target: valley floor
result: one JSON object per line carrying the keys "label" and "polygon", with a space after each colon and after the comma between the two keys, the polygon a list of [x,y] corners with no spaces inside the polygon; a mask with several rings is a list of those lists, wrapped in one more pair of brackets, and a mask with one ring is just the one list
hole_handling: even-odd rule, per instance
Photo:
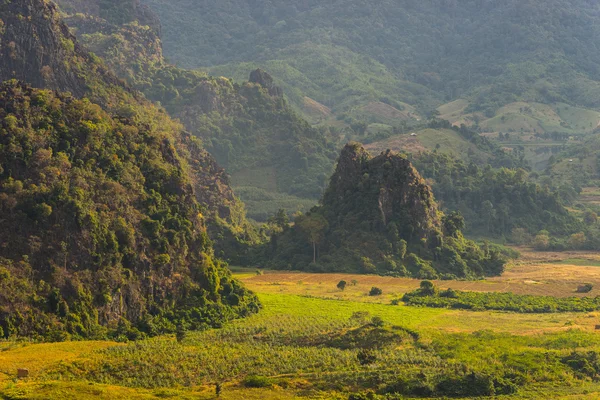
{"label": "valley floor", "polygon": [[[216,382],[222,383],[221,399],[348,399],[349,393],[363,392],[368,388],[383,389],[399,381],[408,382],[416,377],[433,385],[442,376],[474,371],[518,381],[517,393],[498,398],[541,399],[600,399],[600,383],[596,382],[598,361],[586,356],[600,351],[600,335],[594,328],[600,321],[600,313],[561,313],[533,314],[424,308],[391,305],[391,301],[419,287],[417,280],[358,275],[293,273],[268,271],[258,276],[255,270],[239,269],[235,273],[251,289],[258,293],[264,308],[258,315],[230,323],[222,329],[188,333],[181,344],[170,336],[129,343],[99,342],[73,342],[46,344],[0,341],[0,399],[214,399]],[[435,283],[441,288],[481,291],[508,291],[523,294],[573,296],[578,283],[594,283],[593,297],[600,286],[600,255],[587,253],[535,253],[524,250],[522,259],[510,267],[503,277],[478,282],[446,281]],[[592,369],[576,370],[567,359],[575,354],[585,356]],[[29,368],[30,378],[16,380],[17,368]],[[372,286],[382,288],[382,296],[368,296]],[[344,291],[337,289],[336,284],[343,279],[349,283]],[[369,362],[361,363],[361,353],[372,357]]]}

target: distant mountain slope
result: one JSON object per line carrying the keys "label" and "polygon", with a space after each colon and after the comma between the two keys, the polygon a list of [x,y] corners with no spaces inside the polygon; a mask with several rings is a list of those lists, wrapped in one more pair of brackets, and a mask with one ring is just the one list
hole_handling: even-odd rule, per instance
{"label": "distant mountain slope", "polygon": [[[184,70],[168,64],[163,58],[160,39],[154,30],[136,23],[117,25],[93,15],[72,14],[66,20],[83,43],[100,56],[125,80],[152,100],[160,102],[172,116],[179,118],[192,133],[202,139],[204,146],[231,175],[243,198],[255,199],[258,191],[263,196],[277,197],[281,194],[289,195],[283,203],[304,205],[308,199],[317,199],[324,189],[326,178],[332,171],[336,150],[328,131],[314,129],[293,112],[268,74],[256,70],[249,82],[237,84],[226,78],[211,77],[201,73]],[[271,213],[276,211],[282,203],[272,200]],[[262,211],[251,209],[251,216],[264,217]],[[251,182],[244,179],[250,172],[256,176]],[[67,8],[72,2],[61,0],[58,4],[67,3]],[[246,81],[250,70],[244,72]]]}
{"label": "distant mountain slope", "polygon": [[[175,324],[189,324],[196,327],[217,326],[227,320],[257,311],[258,303],[214,256],[206,225],[217,222],[222,206],[228,209],[231,191],[214,161],[180,125],[114,76],[99,59],[82,48],[61,22],[54,6],[43,0],[4,2],[0,7],[4,30],[0,36],[0,80],[12,79],[0,86],[0,275],[0,325],[3,335],[31,336],[60,341],[71,335],[78,338],[102,338],[108,334],[131,337],[175,331]],[[49,88],[70,90],[66,93],[35,89],[11,77]]]}
{"label": "distant mountain slope", "polygon": [[466,220],[465,232],[471,235],[488,236],[509,236],[514,228],[523,228],[532,233],[544,230],[560,235],[575,233],[583,228],[575,215],[568,212],[565,206],[571,198],[566,198],[557,192],[555,185],[540,186],[529,178],[523,151],[503,149],[496,143],[463,126],[459,129],[445,121],[431,121],[428,129],[418,129],[411,133],[407,131],[364,146],[374,156],[389,149],[407,154],[413,164],[428,181],[443,210],[460,211]]}
{"label": "distant mountain slope", "polygon": [[461,216],[453,213],[446,216],[440,212],[429,187],[405,156],[387,151],[373,158],[359,143],[350,143],[342,150],[336,170],[319,206],[312,209],[310,213],[297,218],[293,227],[286,228],[281,235],[275,236],[266,252],[266,262],[274,268],[328,271],[379,273],[426,278],[434,278],[439,276],[470,277],[499,274],[503,271],[504,262],[498,253],[489,249],[482,249],[474,243],[465,239],[460,231],[465,226]]}
{"label": "distant mountain slope", "polygon": [[600,108],[600,4],[591,0],[510,1],[494,2],[475,0],[428,2],[412,0],[392,0],[369,2],[359,0],[311,1],[295,2],[288,0],[230,0],[215,2],[196,2],[189,0],[144,0],[162,19],[166,54],[169,59],[187,67],[213,68],[217,71],[227,71],[230,76],[240,62],[268,68],[282,82],[295,90],[286,89],[298,101],[304,94],[341,114],[351,112],[354,105],[367,103],[377,96],[393,104],[402,101],[417,106],[422,113],[433,109],[432,105],[461,98],[469,100],[470,111],[482,111],[491,117],[497,108],[516,101],[551,103],[561,102],[591,108]]}

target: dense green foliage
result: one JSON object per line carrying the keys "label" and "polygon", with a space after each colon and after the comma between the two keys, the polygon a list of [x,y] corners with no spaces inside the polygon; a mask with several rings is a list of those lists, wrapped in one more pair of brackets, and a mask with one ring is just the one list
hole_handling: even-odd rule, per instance
{"label": "dense green foliage", "polygon": [[375,3],[355,0],[293,2],[288,0],[265,1],[231,0],[200,6],[190,0],[147,0],[149,4],[162,20],[167,57],[188,67],[229,65],[216,71],[226,71],[229,76],[240,68],[247,71],[249,63],[269,69],[296,93],[299,107],[303,96],[308,96],[338,111],[345,111],[358,104],[380,101],[396,105],[400,100],[418,106],[423,110],[431,109],[431,104],[467,96],[471,101],[471,108],[493,113],[500,106],[518,100],[552,103],[559,101],[593,107],[600,106],[597,94],[600,77],[598,47],[600,5],[590,0],[519,1],[489,2],[478,0],[434,2],[388,0]]}
{"label": "dense green foliage", "polygon": [[[222,398],[231,399],[249,398],[274,399],[321,398],[345,400],[352,394],[357,399],[448,398],[478,398],[485,395],[513,394],[511,398],[523,399],[594,395],[598,390],[598,353],[600,346],[597,333],[575,329],[565,330],[562,325],[568,316],[556,315],[548,333],[527,334],[522,331],[536,330],[545,315],[525,316],[516,314],[513,320],[498,312],[466,313],[477,326],[457,325],[456,311],[428,308],[402,307],[353,301],[338,301],[282,294],[259,294],[265,308],[259,314],[227,324],[224,328],[188,333],[180,344],[168,336],[89,351],[80,358],[44,363],[37,378],[46,391],[48,387],[63,395],[91,386],[93,391],[77,392],[77,398],[95,398],[105,389],[105,398],[117,398],[115,389],[127,387],[124,398],[142,398],[146,396],[192,399],[213,396],[203,388],[201,393],[194,392],[197,387],[221,384]],[[21,354],[52,354],[53,348],[37,346],[25,347],[9,342],[0,344],[3,356],[9,361]],[[0,396],[13,397],[44,398],[31,392],[41,387],[9,384],[4,388],[0,381]],[[262,391],[255,387],[276,387]],[[83,386],[68,386],[78,382]]]}
{"label": "dense green foliage", "polygon": [[446,210],[458,210],[465,217],[467,233],[490,236],[497,235],[510,235],[515,228],[521,228],[532,234],[544,229],[560,236],[578,232],[583,229],[583,224],[566,210],[564,200],[560,194],[544,186],[531,182],[528,178],[528,172],[521,168],[515,169],[503,168],[495,169],[488,165],[483,168],[472,162],[468,163],[450,156],[435,152],[421,154],[417,157],[412,157],[413,162],[418,170],[427,178],[431,180],[434,193]]}
{"label": "dense green foliage", "polygon": [[426,290],[422,288],[410,293],[405,294],[402,299],[407,305],[473,310],[477,311],[486,310],[512,311],[522,313],[544,313],[567,312],[587,312],[600,310],[600,297],[576,297],[560,298],[549,296],[518,295],[511,293],[494,293],[466,292],[449,289],[444,291],[432,290]]}
{"label": "dense green foliage", "polygon": [[294,227],[285,229],[282,234],[274,236],[266,253],[267,264],[278,269],[295,269],[319,271],[358,271],[366,273],[384,273],[400,276],[434,277],[443,276],[469,277],[500,274],[503,270],[505,261],[498,250],[488,246],[482,248],[462,236],[463,220],[458,214],[443,215],[438,209],[430,189],[405,157],[391,152],[372,158],[359,143],[350,143],[342,151],[337,168],[324,195],[321,206],[313,208],[310,213],[296,218]]}
{"label": "dense green foliage", "polygon": [[148,335],[174,330],[173,319],[183,320],[198,328],[203,324],[213,325],[257,309],[257,301],[212,258],[212,249],[194,192],[184,149],[178,150],[176,133],[139,114],[112,117],[87,100],[78,100],[68,95],[33,89],[12,81],[0,87],[0,209],[2,217],[1,243],[3,300],[0,304],[0,323],[6,336],[36,335],[54,340],[70,333],[76,337],[101,337],[105,331],[100,326],[109,326],[119,334],[133,322]]}
{"label": "dense green foliage", "polygon": [[256,311],[258,307],[257,299],[233,279],[223,264],[214,258],[207,227],[226,236],[221,227],[233,225],[228,221],[218,225],[219,218],[243,214],[243,208],[230,206],[235,200],[223,171],[194,138],[184,131],[182,126],[115,77],[98,58],[84,50],[61,22],[54,4],[39,0],[7,2],[0,5],[0,17],[11,24],[1,37],[3,56],[0,60],[0,79],[18,78],[41,87],[71,91],[66,93],[34,89],[13,79],[0,87],[0,204],[2,219],[0,259],[3,300],[0,304],[0,323],[4,336],[30,336],[51,339],[104,337],[108,333],[117,336],[136,337],[174,331],[176,322],[197,328],[213,325]]}

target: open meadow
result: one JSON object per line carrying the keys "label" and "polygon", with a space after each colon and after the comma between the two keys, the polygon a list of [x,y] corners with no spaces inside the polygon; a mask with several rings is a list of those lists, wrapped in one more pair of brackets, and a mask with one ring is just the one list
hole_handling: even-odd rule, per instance
{"label": "open meadow", "polygon": [[[570,399],[599,398],[600,336],[594,329],[600,322],[600,312],[580,312],[531,314],[507,312],[463,310],[406,306],[396,300],[419,287],[419,280],[360,275],[316,274],[235,269],[235,275],[259,295],[263,308],[259,314],[226,324],[222,329],[187,333],[182,337],[165,336],[128,343],[104,342],[70,342],[45,344],[11,341],[0,342],[0,399],[214,399],[218,385],[221,399],[348,399],[352,393],[364,393],[369,389],[390,395],[382,398],[477,398],[489,396],[524,399],[545,398]],[[580,283],[592,283],[594,288],[589,296],[596,296],[600,283],[600,255],[585,253],[538,253],[522,250],[522,258],[509,267],[504,276],[483,281],[435,281],[437,287],[468,291],[503,292],[564,297],[572,296]],[[17,368],[28,368],[29,378],[16,380]],[[370,296],[369,292],[374,285],[382,290],[382,295]],[[341,279],[349,283],[343,291],[335,287]]]}

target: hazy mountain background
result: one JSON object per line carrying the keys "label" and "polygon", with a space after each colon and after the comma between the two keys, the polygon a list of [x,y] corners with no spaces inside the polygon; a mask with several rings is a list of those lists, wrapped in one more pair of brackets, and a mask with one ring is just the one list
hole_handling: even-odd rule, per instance
{"label": "hazy mountain background", "polygon": [[[394,114],[389,106],[398,109],[394,119],[407,119],[423,117],[445,103],[460,99],[453,112],[468,120],[493,118],[501,107],[518,101],[549,104],[563,103],[586,108],[600,108],[600,51],[600,6],[596,1],[583,0],[519,1],[453,0],[437,1],[395,0],[372,2],[357,0],[320,1],[258,0],[229,0],[214,2],[183,0],[144,0],[162,20],[166,56],[172,61],[189,68],[204,68],[214,73],[243,78],[250,66],[261,66],[271,72],[282,85],[294,105],[313,119],[326,119],[328,110],[337,115],[359,117],[364,114],[377,120]],[[544,132],[552,129],[547,118],[542,118]],[[571,127],[575,130],[589,130],[589,124]]]}

